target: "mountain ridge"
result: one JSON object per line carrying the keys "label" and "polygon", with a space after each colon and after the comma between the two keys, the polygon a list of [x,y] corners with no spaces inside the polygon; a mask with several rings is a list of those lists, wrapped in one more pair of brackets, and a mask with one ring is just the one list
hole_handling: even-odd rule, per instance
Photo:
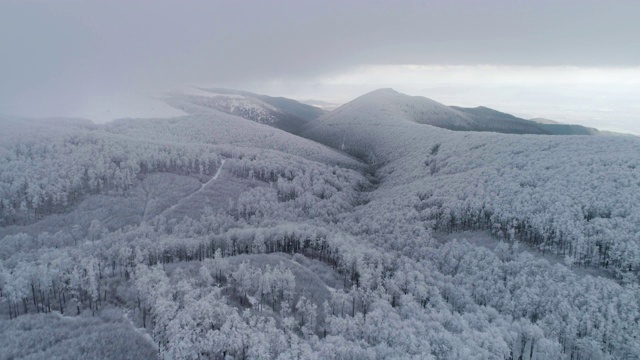
{"label": "mountain ridge", "polygon": [[600,130],[579,125],[556,123],[542,123],[522,118],[484,106],[479,106],[471,108],[456,106],[448,106],[426,97],[406,95],[391,88],[381,88],[363,95],[325,115],[324,118],[331,117],[333,113],[358,108],[362,110],[372,110],[377,109],[383,112],[392,113],[397,118],[420,124],[424,124],[455,131],[494,132],[512,134],[565,135],[601,135]]}
{"label": "mountain ridge", "polygon": [[567,124],[551,121],[519,118],[511,114],[484,106],[470,107],[448,106],[427,97],[406,95],[391,88],[380,88],[362,95],[349,102],[329,111],[288,98],[264,95],[242,90],[219,88],[198,88],[199,94],[177,94],[165,100],[172,106],[191,114],[216,110],[277,128],[300,136],[310,131],[319,120],[333,118],[346,111],[354,113],[375,113],[386,114],[382,117],[374,116],[368,118],[382,121],[387,125],[393,124],[399,120],[456,131],[494,132],[509,134],[564,135],[606,135],[597,129],[579,125]]}
{"label": "mountain ridge", "polygon": [[217,88],[207,89],[201,88],[198,93],[186,93],[174,94],[165,100],[168,104],[189,114],[205,113],[213,110],[244,118],[256,122],[265,124],[293,134],[299,134],[306,128],[309,123],[326,113],[324,110],[283,97],[274,97],[238,90]]}

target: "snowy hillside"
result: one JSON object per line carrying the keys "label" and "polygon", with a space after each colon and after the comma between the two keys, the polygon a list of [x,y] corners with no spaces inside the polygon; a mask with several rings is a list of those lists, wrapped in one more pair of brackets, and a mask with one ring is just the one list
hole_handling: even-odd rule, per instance
{"label": "snowy hillside", "polygon": [[281,111],[295,116],[304,121],[313,121],[327,112],[318,107],[283,97],[276,97],[240,90],[235,90],[220,88],[213,88],[211,89],[203,89],[204,92],[215,94],[234,94],[243,96],[248,98],[252,98],[260,100],[275,107]]}
{"label": "snowy hillside", "polygon": [[111,133],[128,136],[133,139],[140,138],[182,143],[197,143],[213,145],[230,145],[247,148],[272,149],[328,163],[338,163],[348,166],[358,166],[357,161],[336,150],[321,144],[291,134],[281,130],[239,117],[230,115],[216,110],[211,110],[206,113],[196,114],[178,118],[168,119],[141,119],[133,121],[129,120],[116,121],[105,126],[104,130]]}
{"label": "snowy hillside", "polygon": [[[417,239],[429,239],[429,231],[440,233],[487,229],[504,242],[490,255],[470,243],[457,244],[447,250],[476,255],[458,255],[469,261],[474,256],[489,256],[499,262],[485,268],[490,271],[500,268],[500,261],[514,264],[507,266],[526,267],[523,263],[533,260],[513,258],[512,246],[527,246],[533,253],[552,254],[572,268],[589,267],[601,270],[603,276],[612,277],[634,290],[640,274],[640,172],[640,139],[633,137],[575,137],[455,132],[417,123],[397,101],[397,95],[385,89],[359,98],[320,120],[307,136],[341,149],[370,163],[380,184],[370,195],[371,201],[357,209],[342,226],[382,248],[392,249],[418,261],[429,257],[438,264],[439,271],[462,279],[456,286],[467,287],[471,302],[482,305],[489,301],[497,309],[519,316],[512,308],[483,298],[478,287],[468,280],[468,275],[485,271],[471,266],[465,276],[458,273],[463,260],[442,260],[442,252],[435,255],[426,250],[435,245],[416,244]],[[556,331],[544,324],[559,315],[557,306],[570,306],[580,313],[580,303],[548,304],[533,310],[524,306],[521,310],[548,335]],[[564,356],[585,351],[595,358],[603,358],[608,350],[592,352],[574,344],[568,349],[560,338]],[[604,347],[598,331],[588,325],[584,330],[570,336],[594,341]],[[531,280],[530,286],[567,286],[564,280],[541,277]],[[570,285],[571,291],[590,292],[593,284],[574,281]],[[618,286],[602,278],[600,287]],[[451,296],[460,296],[457,290],[449,289]],[[501,301],[506,295],[499,295],[494,301]],[[542,358],[561,358],[557,354]],[[612,358],[625,358],[618,353]]]}
{"label": "snowy hillside", "polygon": [[[342,106],[328,114],[326,118],[345,118],[352,116],[351,123],[360,123],[364,125],[385,126],[400,121],[406,121],[442,127],[448,127],[460,129],[471,129],[474,121],[469,117],[444,105],[423,97],[413,97],[399,93],[391,89],[380,89],[364,95]],[[367,113],[372,110],[378,112],[379,116],[368,118]]]}
{"label": "snowy hillside", "polygon": [[[620,271],[637,273],[640,269],[640,258],[633,254],[640,254],[639,229],[640,203],[640,139],[633,137],[567,137],[453,132],[404,120],[407,111],[391,112],[389,105],[379,106],[379,91],[374,98],[357,98],[357,108],[347,104],[336,112],[318,122],[308,136],[367,160],[376,166],[387,187],[381,187],[378,191],[389,190],[388,196],[395,196],[394,203],[401,201],[394,192],[400,186],[403,192],[413,192],[400,207],[417,206],[424,220],[435,221],[435,226],[447,228],[485,227],[526,238],[537,248],[571,257],[574,262],[594,266],[612,267]],[[369,121],[373,126],[363,127],[363,121]],[[389,98],[397,98],[391,92]]]}
{"label": "snowy hillside", "polygon": [[[478,116],[505,117],[488,108],[469,114],[421,97],[411,97],[388,89],[372,92],[315,119],[314,111],[282,99],[227,92],[172,97],[190,115],[168,119],[124,119],[100,126],[81,121],[26,121],[6,118],[0,138],[0,332],[12,340],[0,345],[1,357],[28,358],[289,359],[635,359],[640,357],[640,289],[640,140],[634,137],[521,135],[447,130],[433,125],[469,130],[478,124]],[[269,117],[284,114],[307,117],[304,138],[274,127]]]}
{"label": "snowy hillside", "polygon": [[[411,96],[400,93],[392,89],[379,89],[364,95],[340,107],[324,116],[329,122],[335,118],[353,117],[350,122],[354,124],[360,121],[366,124],[374,122],[378,125],[391,126],[398,121],[407,121],[457,131],[476,131],[521,134],[571,135],[592,135],[597,134],[598,130],[576,125],[554,124],[543,124],[523,119],[485,107],[467,108],[452,106],[450,107],[421,96]],[[377,116],[368,119],[365,114],[376,110]]]}
{"label": "snowy hillside", "polygon": [[293,100],[279,97],[273,97],[242,91],[223,89],[206,89],[187,93],[175,94],[165,100],[171,105],[190,114],[206,113],[209,109],[213,109],[260,123],[268,125],[296,134],[302,131],[314,120],[326,112],[318,108],[300,103]]}
{"label": "snowy hillside", "polygon": [[[245,96],[233,94],[219,94],[213,93],[209,96],[185,95],[183,100],[200,107],[216,109],[227,113],[245,118],[260,123],[270,125],[278,121],[279,116],[284,115],[278,109],[268,104],[256,99],[249,98]],[[191,110],[184,104],[184,110],[194,112],[194,110]]]}
{"label": "snowy hillside", "polygon": [[478,129],[484,129],[487,131],[491,131],[507,133],[534,134],[567,135],[600,135],[600,130],[579,125],[563,124],[547,119],[539,119],[539,122],[535,119],[527,120],[516,117],[510,114],[504,113],[482,106],[474,108],[465,108],[452,106],[452,108],[472,116],[477,122]]}
{"label": "snowy hillside", "polygon": [[256,153],[262,148],[265,155],[274,150],[293,156],[354,168],[362,167],[357,161],[325,146],[249,120],[214,111],[207,114],[193,115],[175,119],[123,120],[99,126],[79,121],[6,121],[12,132],[0,145],[0,149],[5,155],[0,161],[2,172],[0,179],[0,225],[31,223],[45,215],[66,211],[82,199],[84,194],[111,192],[124,193],[132,188],[142,174],[169,172],[181,175],[196,175],[200,180],[213,175],[219,166],[221,157],[242,157],[243,152]]}

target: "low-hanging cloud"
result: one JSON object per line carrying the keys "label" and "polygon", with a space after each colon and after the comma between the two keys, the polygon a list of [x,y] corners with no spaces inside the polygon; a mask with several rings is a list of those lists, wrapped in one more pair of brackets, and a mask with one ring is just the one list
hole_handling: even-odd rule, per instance
{"label": "low-hanging cloud", "polygon": [[635,24],[640,5],[633,1],[610,4],[599,1],[478,2],[469,0],[456,2],[442,1],[328,1],[59,1],[5,2],[0,5],[0,45],[4,50],[0,60],[0,112],[44,115],[71,114],[99,98],[125,92],[151,92],[188,84],[241,87],[247,83],[312,79],[364,65],[416,64],[421,65],[466,65],[632,67],[640,65],[640,29]]}

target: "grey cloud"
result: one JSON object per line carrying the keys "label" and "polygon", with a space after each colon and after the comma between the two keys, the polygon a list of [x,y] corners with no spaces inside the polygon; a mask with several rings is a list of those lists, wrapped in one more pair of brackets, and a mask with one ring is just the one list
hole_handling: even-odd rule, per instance
{"label": "grey cloud", "polygon": [[635,25],[640,6],[637,1],[609,3],[601,1],[404,1],[257,1],[69,1],[5,2],[0,5],[0,45],[3,51],[0,61],[0,112],[18,112],[33,104],[56,111],[72,108],[89,97],[130,89],[154,89],[189,83],[237,86],[248,80],[258,81],[276,78],[306,78],[363,64],[469,64],[627,66],[640,66],[640,28]]}

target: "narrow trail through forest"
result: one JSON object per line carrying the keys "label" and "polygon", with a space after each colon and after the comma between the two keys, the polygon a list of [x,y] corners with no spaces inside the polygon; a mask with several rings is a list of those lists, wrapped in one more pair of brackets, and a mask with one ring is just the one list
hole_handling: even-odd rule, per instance
{"label": "narrow trail through forest", "polygon": [[150,334],[145,328],[139,327],[136,326],[133,321],[129,315],[129,311],[125,310],[126,311],[122,311],[122,314],[123,318],[134,330],[136,332],[149,344],[155,348],[157,348],[157,345]]}
{"label": "narrow trail through forest", "polygon": [[161,215],[171,211],[174,209],[184,201],[185,201],[201,192],[209,185],[213,182],[217,180],[222,170],[226,160],[222,158],[220,166],[215,173],[212,178],[202,185],[199,189],[177,201],[175,204],[161,212]]}
{"label": "narrow trail through forest", "polygon": [[149,191],[146,186],[144,181],[142,181],[141,184],[142,188],[145,193],[145,202],[143,211],[142,216],[142,221],[146,221],[145,220],[147,216],[149,202],[150,198],[149,200],[150,194],[149,196]]}

